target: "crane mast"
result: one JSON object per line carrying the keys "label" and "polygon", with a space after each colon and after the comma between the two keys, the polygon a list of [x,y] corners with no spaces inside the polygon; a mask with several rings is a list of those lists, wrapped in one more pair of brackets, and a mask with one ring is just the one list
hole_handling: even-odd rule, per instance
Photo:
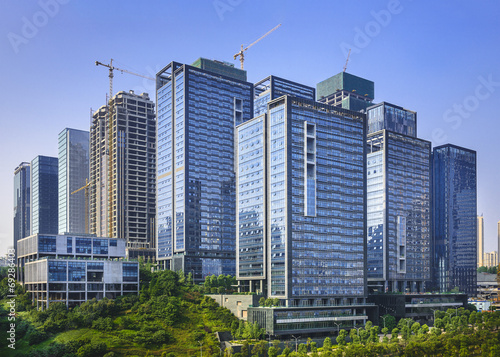
{"label": "crane mast", "polygon": [[114,104],[112,99],[113,95],[113,85],[114,71],[117,70],[121,72],[130,74],[154,81],[155,79],[123,69],[113,66],[113,59],[110,59],[110,63],[106,64],[99,61],[95,61],[95,66],[103,66],[109,69],[108,78],[109,76],[109,90],[108,113],[107,144],[108,163],[107,168],[107,211],[108,211],[107,215],[108,237],[113,237],[113,217],[114,213],[113,206],[113,201],[114,187],[116,179],[116,175],[113,169],[113,159],[115,156],[115,145],[113,145],[115,139],[113,136],[113,124]]}
{"label": "crane mast", "polygon": [[244,52],[267,36],[281,26],[281,24],[279,24],[265,34],[249,45],[248,45],[245,49],[243,43],[241,46],[241,50],[232,57],[236,60],[239,56],[240,58],[241,68],[243,71],[244,67]]}

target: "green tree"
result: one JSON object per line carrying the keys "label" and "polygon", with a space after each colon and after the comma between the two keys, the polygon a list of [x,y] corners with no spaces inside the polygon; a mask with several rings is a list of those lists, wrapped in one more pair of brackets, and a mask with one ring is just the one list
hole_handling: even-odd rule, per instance
{"label": "green tree", "polygon": [[339,331],[339,335],[337,336],[336,341],[339,346],[344,346],[347,344],[346,339],[347,335],[347,331],[343,329]]}
{"label": "green tree", "polygon": [[264,297],[261,297],[259,300],[259,306],[265,306],[266,300]]}
{"label": "green tree", "polygon": [[397,341],[399,332],[399,329],[398,328],[394,328],[391,332],[392,332],[391,335],[391,342],[396,341]]}
{"label": "green tree", "polygon": [[307,346],[306,344],[302,343],[298,345],[298,352],[299,356],[303,357],[307,356],[308,351]]}
{"label": "green tree", "polygon": [[387,315],[382,316],[381,323],[383,326],[385,323],[385,327],[390,331],[392,331],[393,328],[397,327],[396,321],[395,317],[389,314],[385,314]]}
{"label": "green tree", "polygon": [[330,338],[328,337],[326,337],[323,342],[323,351],[330,351],[332,347],[332,343]]}
{"label": "green tree", "polygon": [[255,343],[253,348],[252,349],[252,355],[255,356],[263,356],[266,354],[268,347],[268,342],[266,341],[260,341],[256,343]]}

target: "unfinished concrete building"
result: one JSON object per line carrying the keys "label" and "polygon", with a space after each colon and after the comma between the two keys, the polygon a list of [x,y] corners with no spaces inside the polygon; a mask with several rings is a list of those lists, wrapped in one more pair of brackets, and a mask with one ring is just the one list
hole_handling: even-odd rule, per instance
{"label": "unfinished concrete building", "polygon": [[[156,180],[155,176],[156,166],[156,129],[154,104],[146,93],[138,94],[121,91],[112,98],[108,106],[103,106],[94,113],[90,136],[90,185],[89,189],[90,205],[90,233],[111,238],[125,238],[127,242],[127,254],[130,259],[140,256],[155,257],[155,228]],[[108,112],[112,113],[110,120]]]}

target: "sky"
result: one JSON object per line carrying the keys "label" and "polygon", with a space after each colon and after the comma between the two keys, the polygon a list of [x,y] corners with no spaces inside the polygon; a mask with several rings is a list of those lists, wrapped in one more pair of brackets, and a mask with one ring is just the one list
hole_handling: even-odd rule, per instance
{"label": "sky", "polygon": [[[500,219],[499,159],[500,145],[500,117],[498,106],[500,99],[500,3],[496,1],[420,1],[402,0],[364,1],[174,0],[159,1],[45,0],[34,1],[0,0],[0,253],[2,257],[13,242],[13,180],[15,168],[23,161],[30,161],[38,155],[57,156],[57,136],[65,127],[90,130],[90,112],[105,104],[109,88],[108,69],[95,65],[95,60],[107,63],[113,58],[115,66],[150,77],[173,60],[190,64],[200,57],[240,64],[232,58],[242,44],[248,45],[280,23],[281,27],[248,50],[244,56],[249,82],[256,82],[271,74],[311,86],[342,71],[350,48],[347,72],[375,82],[375,102],[386,101],[418,112],[418,137],[431,141],[434,146],[451,143],[478,151],[478,214],[484,214],[485,230],[485,251],[497,250],[497,223]],[[114,91],[133,90],[137,93],[148,92],[154,99],[154,83],[141,77],[115,72]]]}

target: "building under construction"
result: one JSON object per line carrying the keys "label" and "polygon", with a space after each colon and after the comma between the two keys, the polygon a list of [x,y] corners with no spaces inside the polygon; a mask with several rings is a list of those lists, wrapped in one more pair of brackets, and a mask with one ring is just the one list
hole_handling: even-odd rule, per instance
{"label": "building under construction", "polygon": [[[155,257],[155,225],[156,183],[155,179],[156,163],[156,134],[154,104],[146,93],[137,94],[120,91],[111,99],[108,106],[103,106],[94,113],[90,134],[90,185],[89,189],[90,207],[90,233],[111,238],[125,238],[127,242],[127,254],[130,259],[140,256]],[[108,112],[112,113],[110,119]]]}

